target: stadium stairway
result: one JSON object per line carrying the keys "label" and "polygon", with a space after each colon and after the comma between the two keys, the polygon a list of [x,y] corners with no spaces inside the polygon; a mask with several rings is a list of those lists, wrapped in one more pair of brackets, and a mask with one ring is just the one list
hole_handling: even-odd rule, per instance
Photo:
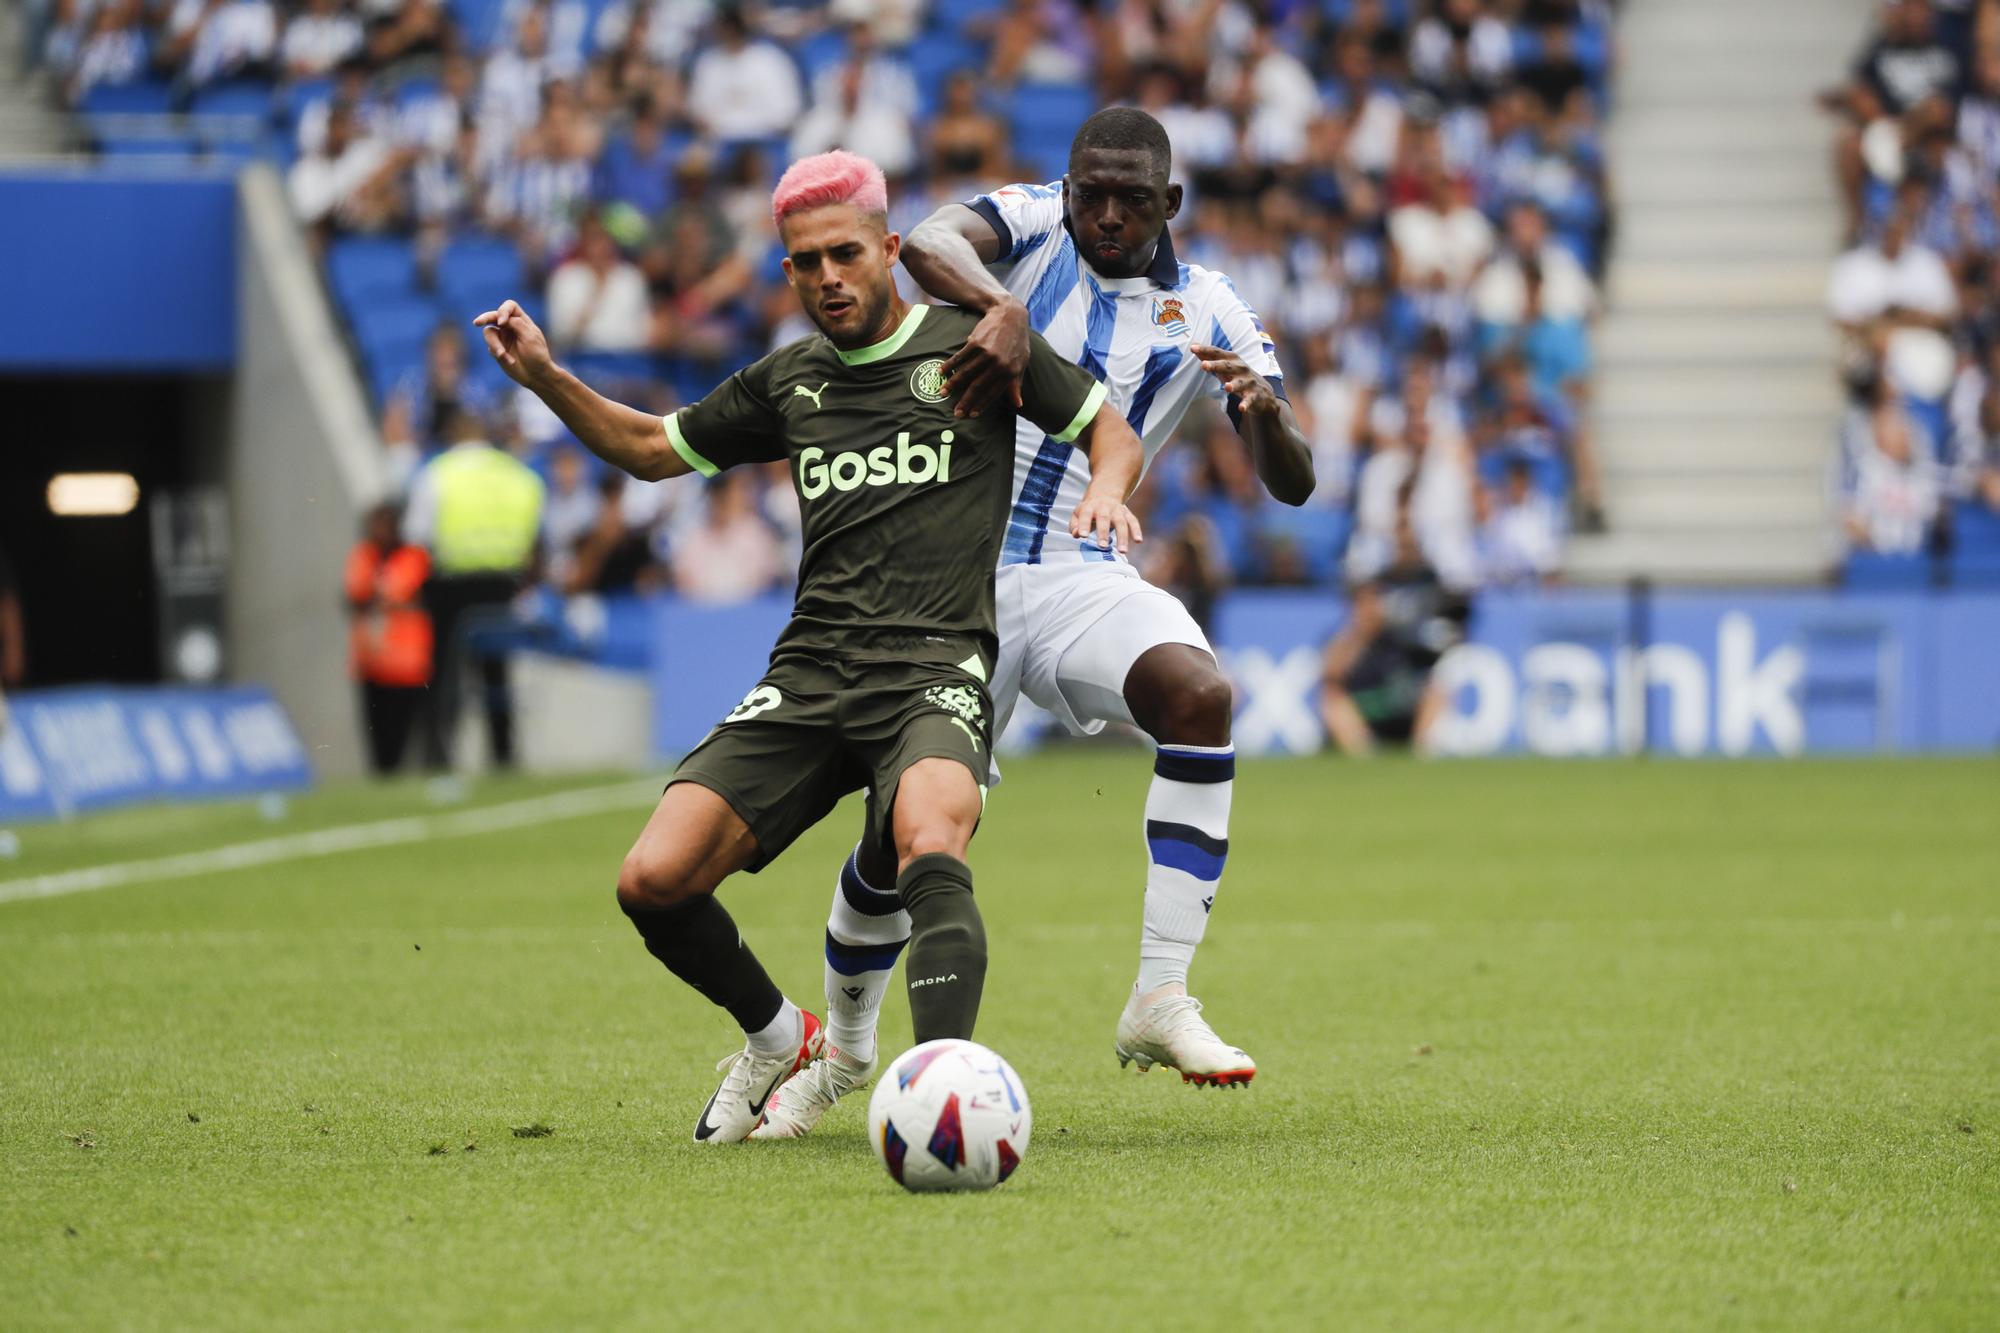
{"label": "stadium stairway", "polygon": [[0,5],[0,160],[32,159],[59,155],[68,147],[67,120],[53,109],[45,71],[25,72],[29,33],[24,4]]}
{"label": "stadium stairway", "polygon": [[1608,279],[1608,309],[1599,331],[1596,430],[1605,470],[1610,533],[1575,540],[1569,568],[1579,581],[1608,581],[1637,576],[1696,582],[1804,582],[1823,578],[1835,555],[1827,482],[1841,401],[1823,292],[1841,224],[1830,163],[1831,126],[1813,102],[1816,91],[1838,80],[1861,43],[1873,8],[1866,0],[1630,0],[1621,19],[1618,105],[1608,135],[1621,226]]}

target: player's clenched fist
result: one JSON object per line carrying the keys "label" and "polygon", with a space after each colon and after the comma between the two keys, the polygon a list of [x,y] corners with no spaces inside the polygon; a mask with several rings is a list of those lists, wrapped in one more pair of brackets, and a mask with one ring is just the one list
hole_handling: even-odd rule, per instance
{"label": "player's clenched fist", "polygon": [[1073,513],[1070,523],[1071,536],[1081,539],[1088,535],[1101,548],[1108,548],[1114,535],[1116,539],[1116,550],[1121,554],[1128,553],[1132,541],[1143,541],[1143,533],[1138,519],[1124,503],[1111,497],[1086,494]]}
{"label": "player's clenched fist", "polygon": [[532,389],[553,369],[553,362],[545,335],[515,300],[507,300],[498,309],[480,314],[473,322],[481,329],[488,351],[511,379]]}
{"label": "player's clenched fist", "polygon": [[1281,401],[1267,380],[1251,368],[1239,354],[1231,350],[1207,344],[1192,344],[1189,350],[1199,361],[1205,371],[1219,380],[1227,393],[1235,397],[1238,409],[1249,414],[1276,412]]}

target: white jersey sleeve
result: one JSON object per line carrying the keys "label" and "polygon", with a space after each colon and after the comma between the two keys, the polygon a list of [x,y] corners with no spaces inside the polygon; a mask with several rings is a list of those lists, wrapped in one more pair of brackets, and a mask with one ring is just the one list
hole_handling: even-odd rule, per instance
{"label": "white jersey sleeve", "polygon": [[1018,183],[1008,185],[967,201],[967,205],[985,219],[998,235],[1002,248],[996,264],[1011,265],[1039,247],[1062,228],[1063,212],[1060,183],[1045,185]]}
{"label": "white jersey sleeve", "polygon": [[[1195,340],[1226,348],[1237,353],[1251,369],[1268,380],[1279,398],[1287,399],[1282,368],[1277,358],[1275,344],[1258,315],[1222,274],[1213,274],[1214,282],[1210,290],[1205,326],[1197,325]],[[1233,422],[1237,415],[1233,399],[1228,399],[1221,381],[1210,375],[1205,377],[1208,396],[1218,402],[1226,401]]]}

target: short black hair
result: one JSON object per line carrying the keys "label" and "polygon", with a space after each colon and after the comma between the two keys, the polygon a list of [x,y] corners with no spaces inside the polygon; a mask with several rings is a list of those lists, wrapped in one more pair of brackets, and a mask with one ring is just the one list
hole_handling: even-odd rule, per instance
{"label": "short black hair", "polygon": [[1078,155],[1089,149],[1141,150],[1151,154],[1158,173],[1164,178],[1171,170],[1171,145],[1163,126],[1146,111],[1128,107],[1115,107],[1102,110],[1089,117],[1077,131],[1070,148],[1070,165],[1074,169]]}

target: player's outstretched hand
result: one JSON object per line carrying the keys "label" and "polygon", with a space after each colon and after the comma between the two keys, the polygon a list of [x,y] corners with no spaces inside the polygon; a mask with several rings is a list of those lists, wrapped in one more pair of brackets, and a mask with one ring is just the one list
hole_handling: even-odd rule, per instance
{"label": "player's outstretched hand", "polygon": [[553,367],[553,361],[545,335],[517,302],[511,299],[502,303],[498,309],[480,314],[473,323],[481,329],[487,350],[510,378],[532,390]]}
{"label": "player's outstretched hand", "polygon": [[1277,411],[1280,401],[1268,381],[1254,370],[1234,351],[1212,345],[1196,343],[1189,347],[1206,372],[1221,380],[1227,394],[1235,397],[1238,409],[1246,413],[1272,413]]}
{"label": "player's outstretched hand", "polygon": [[954,416],[975,418],[991,406],[1005,402],[1018,409],[1022,404],[1021,385],[1030,352],[1028,315],[1024,304],[1011,298],[985,313],[962,347],[943,363],[947,393],[956,398]]}
{"label": "player's outstretched hand", "polygon": [[1132,542],[1144,540],[1140,522],[1125,503],[1106,496],[1100,497],[1086,494],[1072,515],[1070,527],[1071,536],[1081,540],[1088,535],[1101,548],[1109,547],[1115,535],[1117,553],[1128,554]]}

